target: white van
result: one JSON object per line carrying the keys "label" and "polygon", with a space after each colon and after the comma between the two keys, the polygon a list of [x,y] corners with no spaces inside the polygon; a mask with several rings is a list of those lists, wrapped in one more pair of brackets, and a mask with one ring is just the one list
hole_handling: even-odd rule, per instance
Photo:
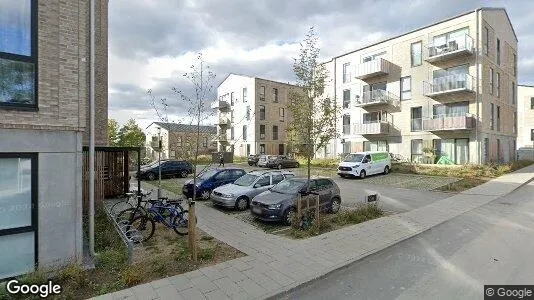
{"label": "white van", "polygon": [[338,170],[338,174],[342,177],[354,176],[364,178],[368,175],[379,174],[388,174],[391,168],[391,159],[388,152],[372,151],[367,152],[349,153],[339,165]]}

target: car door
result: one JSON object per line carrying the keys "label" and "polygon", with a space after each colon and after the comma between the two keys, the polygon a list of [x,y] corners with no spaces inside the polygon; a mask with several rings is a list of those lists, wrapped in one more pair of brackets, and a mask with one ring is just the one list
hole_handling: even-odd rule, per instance
{"label": "car door", "polygon": [[214,176],[212,187],[212,189],[221,186],[230,182],[231,178],[230,170],[223,170]]}
{"label": "car door", "polygon": [[169,177],[171,174],[171,165],[170,167],[171,162],[167,161],[161,163],[161,174],[162,178],[165,177]]}
{"label": "car door", "polygon": [[373,174],[374,171],[372,162],[371,155],[369,154],[367,154],[362,161],[362,169],[365,170],[366,174],[369,175]]}
{"label": "car door", "polygon": [[316,190],[316,192],[320,194],[319,195],[320,199],[319,200],[321,207],[322,210],[329,206],[330,200],[332,196],[331,182],[329,180],[325,179],[317,179]]}
{"label": "car door", "polygon": [[247,173],[243,170],[231,170],[230,175],[231,178],[230,178],[228,183],[232,183],[236,180],[242,176],[246,174]]}
{"label": "car door", "polygon": [[256,182],[253,187],[254,189],[254,191],[252,197],[257,195],[267,190],[272,186],[271,181],[271,176],[268,174],[264,175],[262,175]]}

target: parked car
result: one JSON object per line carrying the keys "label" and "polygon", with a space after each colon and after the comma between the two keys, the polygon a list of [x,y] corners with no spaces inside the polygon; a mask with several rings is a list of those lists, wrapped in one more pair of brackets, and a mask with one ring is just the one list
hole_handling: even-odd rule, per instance
{"label": "parked car", "polygon": [[[288,225],[290,225],[296,210],[296,203],[299,193],[305,193],[307,185],[307,179],[303,178],[290,178],[284,180],[268,190],[254,197],[251,203],[251,213],[256,218],[265,221],[281,221]],[[336,213],[339,211],[341,203],[340,189],[334,181],[329,178],[315,178],[310,180],[310,191],[319,194],[321,210]]]}
{"label": "parked car", "polygon": [[[181,160],[161,160],[161,178],[178,177],[186,177],[190,174],[192,174],[192,166],[189,162]],[[139,172],[137,172],[137,178],[143,179],[154,180],[158,178],[159,174],[159,161],[154,162],[154,163],[147,165],[141,167]]]}
{"label": "parked car", "polygon": [[381,152],[378,151],[374,152],[364,152],[352,153],[346,156],[344,160],[339,165],[337,174],[342,177],[355,176],[364,179],[367,175],[380,174],[378,173],[388,174],[391,168],[391,158],[388,152]]}
{"label": "parked car", "polygon": [[268,160],[266,166],[270,168],[276,168],[280,169],[285,168],[297,168],[301,167],[298,161],[294,159],[284,155],[279,155],[275,156],[271,156]]}
{"label": "parked car", "polygon": [[247,161],[249,166],[257,165],[259,158],[260,155],[258,154],[250,154],[248,157]]}
{"label": "parked car", "polygon": [[[196,193],[198,197],[204,200],[208,200],[211,194],[214,189],[223,185],[228,184],[233,182],[247,173],[244,170],[239,168],[227,167],[229,168],[216,168],[208,169],[204,171],[197,176],[196,189]],[[194,190],[193,189],[193,180],[188,180],[184,185],[182,189],[183,195],[188,198],[192,198]]]}
{"label": "parked car", "polygon": [[276,184],[287,178],[294,177],[294,173],[290,171],[260,171],[262,170],[250,172],[236,180],[234,183],[224,185],[213,190],[211,197],[213,204],[228,207],[232,207],[240,210],[244,210],[248,208],[251,200],[257,195],[267,190]]}
{"label": "parked car", "polygon": [[272,155],[267,155],[263,154],[259,156],[258,161],[256,165],[259,167],[266,167],[269,159]]}

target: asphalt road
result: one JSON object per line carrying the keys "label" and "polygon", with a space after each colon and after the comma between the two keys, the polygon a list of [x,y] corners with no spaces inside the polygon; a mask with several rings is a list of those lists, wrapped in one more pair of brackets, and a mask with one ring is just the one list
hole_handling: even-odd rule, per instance
{"label": "asphalt road", "polygon": [[483,284],[534,284],[534,182],[531,183],[504,197],[439,225],[417,236],[399,243],[334,272],[321,279],[300,287],[288,294],[278,297],[282,299],[432,299],[483,299]]}

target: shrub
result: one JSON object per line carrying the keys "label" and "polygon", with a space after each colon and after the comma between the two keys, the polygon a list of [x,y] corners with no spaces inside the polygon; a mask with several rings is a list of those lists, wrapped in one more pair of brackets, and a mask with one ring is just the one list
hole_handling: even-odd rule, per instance
{"label": "shrub", "polygon": [[124,270],[121,275],[122,275],[122,280],[125,286],[129,287],[134,286],[142,282],[143,278],[143,276],[138,268],[134,266],[130,266]]}
{"label": "shrub", "polygon": [[87,285],[88,281],[88,276],[86,271],[78,264],[73,264],[60,271],[57,277],[63,284],[66,284],[75,289],[83,287]]}
{"label": "shrub", "polygon": [[210,247],[206,248],[201,248],[199,249],[198,258],[201,260],[206,261],[210,261],[213,259],[214,255],[214,249]]}

